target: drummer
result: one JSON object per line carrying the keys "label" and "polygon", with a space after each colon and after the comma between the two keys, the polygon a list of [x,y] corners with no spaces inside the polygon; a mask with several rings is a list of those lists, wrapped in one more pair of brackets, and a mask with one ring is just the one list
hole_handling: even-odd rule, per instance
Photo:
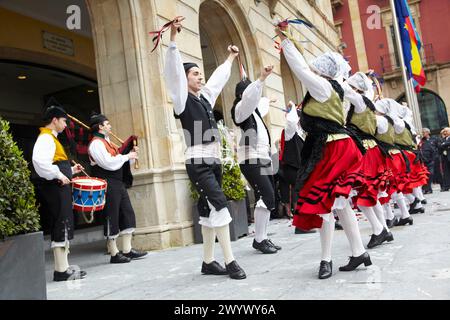
{"label": "drummer", "polygon": [[64,109],[59,106],[52,105],[47,108],[44,113],[43,118],[45,126],[40,128],[40,133],[34,146],[32,156],[33,166],[39,178],[33,179],[36,189],[37,200],[40,204],[40,210],[50,215],[51,241],[51,246],[54,256],[54,281],[63,281],[84,278],[87,273],[69,265],[68,261],[69,245],[69,241],[73,239],[74,223],[72,204],[72,197],[70,181],[72,174],[78,173],[85,168],[80,165],[70,166],[66,152],[57,137],[67,126],[66,119],[67,115]]}
{"label": "drummer", "polygon": [[[102,114],[92,115],[90,122],[90,127],[93,134],[93,138],[89,144],[88,153],[90,158],[92,169],[92,175],[107,180],[106,202],[104,210],[105,215],[104,234],[107,239],[107,244],[108,250],[111,256],[110,263],[126,263],[138,258],[145,256],[147,252],[140,251],[133,249],[131,244],[132,236],[135,230],[136,224],[135,214],[131,204],[130,199],[123,180],[123,166],[128,161],[132,162],[138,158],[138,147],[134,147],[132,151],[125,155],[120,154],[118,148],[110,141],[111,125],[106,117]],[[120,234],[124,250],[119,252],[116,241]]]}

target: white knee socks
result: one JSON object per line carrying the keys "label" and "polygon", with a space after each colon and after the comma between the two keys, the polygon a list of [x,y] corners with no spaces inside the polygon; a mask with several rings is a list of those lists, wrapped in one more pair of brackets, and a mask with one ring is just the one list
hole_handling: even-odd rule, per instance
{"label": "white knee socks", "polygon": [[418,188],[414,188],[413,191],[414,196],[420,200],[421,201],[425,199],[422,191],[422,187],[416,187]]}
{"label": "white knee socks", "polygon": [[410,216],[403,193],[399,192],[401,193],[394,192],[393,197],[397,203],[401,212],[401,217],[402,219],[406,218]]}
{"label": "white knee socks", "polygon": [[231,247],[230,233],[229,229],[229,225],[227,223],[227,225],[220,227],[218,227],[214,228],[217,235],[218,241],[221,246],[226,264],[228,264],[234,260],[234,258]]}
{"label": "white knee socks", "polygon": [[210,228],[202,225],[201,228],[202,235],[203,239],[203,261],[208,264],[215,260],[214,257],[214,253],[215,241],[216,235],[215,228]]}
{"label": "white knee socks", "polygon": [[320,236],[322,252],[321,260],[324,261],[330,262],[331,260],[331,249],[335,226],[335,220],[334,215],[332,212],[329,216],[329,221],[323,220],[322,226],[320,229]]}
{"label": "white knee socks", "polygon": [[123,253],[125,253],[125,254],[130,252],[132,248],[132,243],[131,245],[132,238],[132,234],[123,234],[122,237],[122,245]]}
{"label": "white knee socks", "polygon": [[65,272],[69,267],[68,258],[68,251],[69,250],[64,247],[54,247],[53,250],[54,257],[55,271],[61,272]]}
{"label": "white knee socks", "polygon": [[109,252],[111,256],[115,256],[119,251],[117,247],[116,239],[109,239],[107,240],[107,244],[108,252]]}
{"label": "white knee socks", "polygon": [[383,226],[379,220],[378,219],[372,207],[359,206],[359,208],[370,222],[372,228],[372,232],[374,235],[378,235],[382,232],[383,228]]}
{"label": "white knee socks", "polygon": [[267,208],[257,206],[255,209],[254,213],[255,225],[255,241],[260,242],[266,239],[267,239],[267,227],[270,217],[270,212]]}
{"label": "white knee socks", "polygon": [[386,219],[383,208],[378,200],[377,203],[373,208],[378,220],[387,231],[389,232],[389,229],[386,222]]}
{"label": "white knee socks", "polygon": [[394,212],[392,211],[391,204],[388,202],[381,206],[384,208],[386,216],[386,219],[391,220],[395,218]]}
{"label": "white knee socks", "polygon": [[359,229],[358,224],[354,211],[353,211],[348,204],[344,209],[337,209],[336,211],[338,215],[340,221],[343,227],[350,245],[353,258],[362,255],[365,251],[362,241]]}

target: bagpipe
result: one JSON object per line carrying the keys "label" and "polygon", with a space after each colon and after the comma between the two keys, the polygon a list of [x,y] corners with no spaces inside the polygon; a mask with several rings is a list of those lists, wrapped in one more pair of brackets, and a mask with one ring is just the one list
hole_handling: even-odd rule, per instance
{"label": "bagpipe", "polygon": [[[111,142],[118,150],[120,154],[127,154],[133,150],[137,145],[138,138],[136,135],[132,135],[128,138],[125,141],[121,139],[116,135],[110,131],[110,135],[114,138],[121,144],[120,146],[112,142]],[[130,164],[128,161],[123,164],[123,181],[126,187],[127,188],[131,187],[133,183],[133,176],[131,170]],[[90,132],[90,127],[70,114],[66,114],[70,119],[81,126],[86,129]],[[135,159],[134,166],[135,169],[139,169],[139,164],[138,159]],[[85,146],[86,150],[87,155],[87,143]],[[84,147],[79,149],[84,150]]]}

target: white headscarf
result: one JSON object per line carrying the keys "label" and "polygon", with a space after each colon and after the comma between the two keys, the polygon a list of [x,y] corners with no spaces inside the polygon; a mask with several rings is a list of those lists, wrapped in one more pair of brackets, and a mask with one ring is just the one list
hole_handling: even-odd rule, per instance
{"label": "white headscarf", "polygon": [[332,79],[336,79],[341,76],[345,78],[346,77],[345,72],[349,70],[349,65],[341,55],[335,52],[327,52],[312,60],[310,65],[313,70],[322,76],[328,77]]}
{"label": "white headscarf", "polygon": [[388,98],[384,98],[375,102],[375,107],[377,111],[383,114],[384,114],[388,115],[390,110],[390,106]]}
{"label": "white headscarf", "polygon": [[372,85],[372,81],[362,72],[357,72],[354,74],[347,80],[348,84],[363,92],[366,92],[371,89]]}

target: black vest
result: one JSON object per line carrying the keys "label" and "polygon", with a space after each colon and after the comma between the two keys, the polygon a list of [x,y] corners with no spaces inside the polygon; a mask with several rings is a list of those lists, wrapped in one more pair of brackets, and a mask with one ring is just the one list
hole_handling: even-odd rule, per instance
{"label": "black vest", "polygon": [[113,171],[108,170],[101,168],[98,164],[94,166],[92,166],[92,176],[104,179],[112,179],[116,180],[123,181],[123,165],[120,169]]}
{"label": "black vest", "polygon": [[187,146],[191,146],[210,143],[216,141],[220,141],[220,137],[216,121],[215,121],[211,105],[206,98],[204,98],[201,94],[199,98],[189,92],[184,111],[179,115],[174,114],[175,118],[180,119],[182,126],[185,131],[185,141]]}
{"label": "black vest", "polygon": [[303,147],[304,142],[298,134],[299,133],[295,133],[293,137],[289,140],[285,141],[283,155],[281,160],[282,164],[286,164],[296,168],[300,168],[301,160],[301,151]]}
{"label": "black vest", "polygon": [[[231,110],[232,119],[236,126],[240,127],[243,132],[242,133],[241,138],[239,144],[241,146],[245,145],[246,146],[256,146],[257,142],[257,122],[253,114],[253,113],[245,120],[241,123],[237,123],[235,117],[235,112],[236,104]],[[267,127],[258,109],[256,108],[255,112],[261,120],[264,126],[268,136],[269,142],[269,147],[271,144],[271,138]]]}

